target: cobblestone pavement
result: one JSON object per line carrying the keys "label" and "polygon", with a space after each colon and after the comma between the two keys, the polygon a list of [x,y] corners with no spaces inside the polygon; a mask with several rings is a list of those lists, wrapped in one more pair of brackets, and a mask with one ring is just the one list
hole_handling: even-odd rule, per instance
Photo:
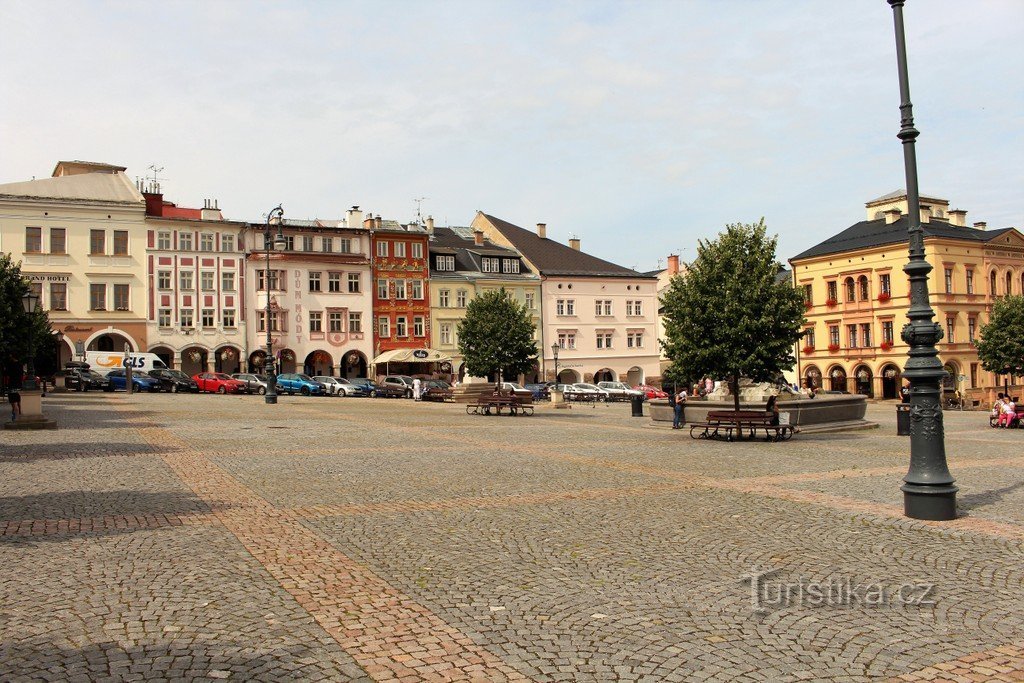
{"label": "cobblestone pavement", "polygon": [[928,523],[903,519],[899,486],[908,458],[906,438],[896,437],[892,405],[868,407],[881,429],[830,435],[799,435],[789,443],[709,443],[629,415],[629,405],[539,409],[535,417],[468,417],[460,406],[385,400],[284,397],[276,407],[258,397],[76,394],[50,397],[45,410],[61,424],[57,432],[0,432],[0,680],[405,680],[1024,681],[1024,430],[990,430],[984,413],[946,413],[947,453],[959,485],[962,516],[952,523]]}

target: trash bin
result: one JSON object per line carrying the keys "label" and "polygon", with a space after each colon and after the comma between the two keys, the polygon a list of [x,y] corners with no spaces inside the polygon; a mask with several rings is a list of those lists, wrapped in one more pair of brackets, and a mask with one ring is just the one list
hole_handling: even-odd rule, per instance
{"label": "trash bin", "polygon": [[632,417],[643,417],[643,404],[645,397],[642,393],[641,395],[636,395],[631,398]]}
{"label": "trash bin", "polygon": [[910,436],[910,404],[901,403],[896,405],[897,413],[897,435],[902,436]]}

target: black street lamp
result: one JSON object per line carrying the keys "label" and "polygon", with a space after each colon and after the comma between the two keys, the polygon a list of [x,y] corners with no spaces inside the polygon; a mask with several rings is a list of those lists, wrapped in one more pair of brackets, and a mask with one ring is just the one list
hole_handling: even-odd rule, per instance
{"label": "black street lamp", "polygon": [[[268,212],[264,234],[264,244],[266,251],[265,289],[266,293],[265,316],[266,338],[266,355],[265,366],[268,386],[265,398],[265,404],[276,404],[278,396],[276,390],[276,373],[273,355],[271,324],[271,250],[283,250],[287,243],[282,233],[283,217],[283,207],[279,205]],[[272,227],[275,223],[277,227],[277,234],[272,238]]]}
{"label": "black street lamp", "polygon": [[[37,389],[34,364],[35,341],[31,333],[32,329],[32,322],[30,318],[28,323],[30,328],[28,355],[27,362],[27,375],[23,382],[23,389]],[[38,310],[40,296],[30,289],[22,298],[24,312],[30,317]]]}
{"label": "black street lamp", "polygon": [[556,390],[559,382],[558,377],[558,358],[560,347],[558,343],[554,343],[551,347],[554,363],[554,382],[556,386]]}
{"label": "black street lamp", "polygon": [[911,457],[909,470],[902,486],[905,515],[915,519],[946,521],[956,518],[956,494],[958,489],[946,463],[942,407],[940,401],[941,383],[945,373],[935,345],[943,336],[941,327],[933,321],[934,312],[929,303],[928,276],[933,267],[926,261],[921,223],[915,144],[919,131],[915,128],[910,98],[904,27],[902,11],[905,0],[887,0],[893,9],[901,102],[901,127],[897,136],[903,144],[908,206],[909,240],[909,262],[903,267],[910,280],[909,322],[903,327],[901,338],[911,347],[903,375],[910,380],[910,427]]}

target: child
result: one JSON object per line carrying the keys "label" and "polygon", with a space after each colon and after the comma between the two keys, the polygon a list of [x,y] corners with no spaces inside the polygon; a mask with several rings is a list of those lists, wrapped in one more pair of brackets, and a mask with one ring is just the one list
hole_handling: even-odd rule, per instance
{"label": "child", "polygon": [[8,399],[11,406],[11,420],[15,421],[20,414],[21,416],[21,398],[20,393],[17,387],[12,385],[8,394]]}

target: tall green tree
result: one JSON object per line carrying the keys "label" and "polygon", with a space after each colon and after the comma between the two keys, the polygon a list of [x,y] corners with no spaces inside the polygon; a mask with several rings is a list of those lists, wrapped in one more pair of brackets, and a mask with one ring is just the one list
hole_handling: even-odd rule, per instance
{"label": "tall green tree", "polygon": [[484,293],[470,302],[464,319],[458,324],[459,349],[464,357],[468,373],[474,376],[483,377],[499,374],[505,377],[514,377],[531,369],[536,360],[536,345],[533,339],[534,327],[531,316],[525,305],[517,302],[502,288]]}
{"label": "tall green tree", "polygon": [[1004,384],[1008,383],[1008,375],[1024,376],[1024,296],[1005,296],[996,300],[988,324],[981,326],[980,337],[976,342],[977,351],[984,369],[1004,376]]}
{"label": "tall green tree", "polygon": [[5,372],[17,367],[27,361],[39,344],[50,331],[49,321],[45,312],[39,311],[29,314],[24,311],[23,298],[29,291],[29,285],[20,269],[20,264],[14,261],[9,254],[0,253],[0,354],[2,354],[2,366]]}
{"label": "tall green tree", "polygon": [[713,241],[700,240],[696,259],[685,274],[673,278],[661,300],[664,312],[665,340],[661,343],[678,374],[693,377],[708,376],[729,380],[737,411],[739,407],[739,379],[745,377],[758,381],[772,380],[795,363],[794,344],[801,338],[804,315],[803,295],[789,281],[778,282],[779,267],[775,257],[777,239],[766,236],[766,227],[762,218],[758,224],[731,224]]}

